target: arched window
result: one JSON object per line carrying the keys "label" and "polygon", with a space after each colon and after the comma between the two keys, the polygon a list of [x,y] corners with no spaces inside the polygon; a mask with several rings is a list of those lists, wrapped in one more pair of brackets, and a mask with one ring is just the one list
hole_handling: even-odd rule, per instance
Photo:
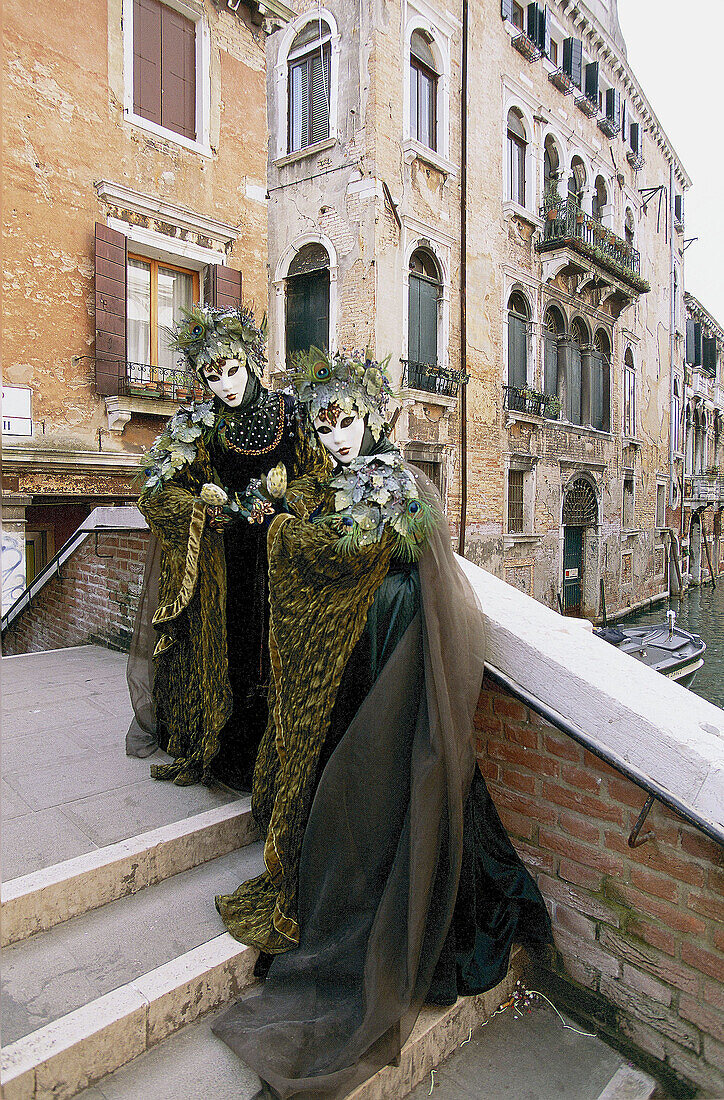
{"label": "arched window", "polygon": [[675,453],[681,453],[681,393],[679,380],[675,378],[673,386],[672,400],[671,421],[672,445]]}
{"label": "arched window", "polygon": [[296,353],[308,351],[312,345],[326,351],[329,347],[330,263],[328,253],[322,244],[310,243],[301,248],[290,265],[286,280],[286,361],[289,366]]}
{"label": "arched window", "polygon": [[528,339],[528,330],[529,312],[527,302],[521,293],[513,292],[510,296],[508,303],[508,385],[521,390],[527,383]]}
{"label": "arched window", "polygon": [[526,170],[527,138],[521,114],[517,109],[511,108],[508,113],[507,124],[508,185],[508,199],[523,207],[526,203]]}
{"label": "arched window", "polygon": [[629,245],[633,246],[635,242],[635,223],[633,211],[631,207],[627,207],[625,214],[625,237],[626,241]]}
{"label": "arched window", "polygon": [[565,332],[565,323],[562,315],[558,307],[552,306],[546,311],[544,325],[544,355],[543,388],[545,395],[551,397],[560,397],[559,374],[559,346],[560,338]]}
{"label": "arched window", "polygon": [[294,152],[328,138],[330,134],[330,75],[331,33],[329,25],[322,19],[315,19],[305,24],[293,42],[287,58],[288,72],[288,153]]}
{"label": "arched window", "polygon": [[439,75],[431,46],[432,38],[424,30],[415,30],[412,34],[410,44],[410,119],[411,137],[432,150],[438,150],[438,114],[437,107]]}
{"label": "arched window", "polygon": [[560,175],[560,159],[554,138],[550,134],[545,138],[544,149],[544,201],[545,205],[552,205],[561,199],[558,189],[558,183]]}
{"label": "arched window", "polygon": [[685,427],[685,450],[684,469],[686,475],[692,475],[694,467],[694,451],[693,428],[693,420],[690,406],[687,405]]}
{"label": "arched window", "polygon": [[596,177],[592,205],[592,215],[597,221],[602,221],[605,209],[608,202],[607,190],[604,178],[600,175]]}
{"label": "arched window", "polygon": [[611,346],[609,337],[604,329],[598,329],[595,335],[589,370],[590,408],[590,421],[592,427],[602,431],[610,431],[610,372]]}
{"label": "arched window", "polygon": [[575,200],[578,207],[582,209],[584,199],[587,179],[585,167],[581,158],[577,155],[573,157],[571,164],[571,171],[568,181],[568,189],[569,195]]}
{"label": "arched window", "polygon": [[626,348],[624,359],[623,392],[623,432],[626,437],[635,438],[636,430],[635,397],[635,369],[632,348]]}
{"label": "arched window", "polygon": [[438,306],[442,291],[440,275],[437,263],[433,256],[425,249],[417,249],[411,256],[409,267],[408,312],[408,385],[414,388],[435,392],[441,380],[428,373],[426,368],[438,364]]}

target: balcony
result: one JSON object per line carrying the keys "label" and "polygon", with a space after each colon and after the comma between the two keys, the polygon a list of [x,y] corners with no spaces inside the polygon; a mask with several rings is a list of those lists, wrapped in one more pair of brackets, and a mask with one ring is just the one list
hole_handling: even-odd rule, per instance
{"label": "balcony", "polygon": [[584,94],[577,97],[575,101],[578,108],[583,114],[590,118],[592,118],[598,114],[598,105],[596,101],[585,94]]}
{"label": "balcony", "polygon": [[549,74],[548,79],[562,94],[567,95],[572,94],[576,86],[570,75],[562,68],[560,68]]}
{"label": "balcony", "polygon": [[521,33],[512,40],[512,45],[524,58],[530,62],[534,62],[538,60],[543,56],[543,52],[539,46],[525,33]]}
{"label": "balcony", "polygon": [[560,412],[560,401],[557,396],[540,393],[528,387],[521,388],[503,385],[503,407],[507,411],[542,417],[555,420],[559,418]]}
{"label": "balcony", "polygon": [[598,127],[604,134],[610,138],[616,137],[620,130],[620,120],[606,116],[604,116],[598,120]]}
{"label": "balcony", "polygon": [[203,388],[195,377],[179,367],[159,367],[141,363],[128,362],[119,365],[118,394],[105,397],[109,431],[120,434],[133,415],[154,416],[168,418],[175,412],[179,404],[200,399],[204,394]]}
{"label": "balcony", "polygon": [[615,276],[624,283],[640,293],[650,291],[650,284],[640,276],[640,255],[638,251],[595,218],[581,210],[574,198],[569,197],[542,209],[541,214],[545,221],[543,235],[536,243],[537,251],[543,253],[562,248],[567,248],[586,257],[600,268]]}
{"label": "balcony", "polygon": [[467,383],[467,378],[463,379],[457,371],[439,367],[434,364],[423,364],[403,359],[403,369],[402,388],[415,390],[453,399],[457,397],[459,385]]}
{"label": "balcony", "polygon": [[716,473],[694,475],[685,479],[685,499],[689,502],[695,504],[701,504],[705,503],[720,504],[724,503],[724,476]]}
{"label": "balcony", "polygon": [[637,171],[644,167],[645,159],[641,153],[633,150],[628,150],[626,155],[628,162],[633,169]]}

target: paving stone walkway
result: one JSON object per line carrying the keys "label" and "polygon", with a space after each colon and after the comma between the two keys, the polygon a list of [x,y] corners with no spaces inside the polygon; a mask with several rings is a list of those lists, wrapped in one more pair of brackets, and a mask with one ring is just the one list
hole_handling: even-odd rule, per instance
{"label": "paving stone walkway", "polygon": [[144,760],[125,756],[125,733],[133,716],[125,678],[126,656],[96,645],[2,658],[2,729],[0,810],[2,821],[2,880],[7,881],[234,800],[239,795],[223,787],[178,787],[150,779],[150,762],[170,759],[162,752]]}

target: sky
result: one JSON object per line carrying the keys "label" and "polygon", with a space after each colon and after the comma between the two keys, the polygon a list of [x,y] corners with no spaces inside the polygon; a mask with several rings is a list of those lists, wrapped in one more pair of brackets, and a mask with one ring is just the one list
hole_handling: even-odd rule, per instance
{"label": "sky", "polygon": [[[685,238],[698,237],[685,251],[685,289],[691,291],[720,323],[724,326],[724,150],[722,110],[724,95],[724,0],[618,0],[619,21],[627,46],[629,62],[647,98],[693,183],[685,198]],[[648,178],[646,166],[639,172],[639,186],[654,186],[667,181]]]}

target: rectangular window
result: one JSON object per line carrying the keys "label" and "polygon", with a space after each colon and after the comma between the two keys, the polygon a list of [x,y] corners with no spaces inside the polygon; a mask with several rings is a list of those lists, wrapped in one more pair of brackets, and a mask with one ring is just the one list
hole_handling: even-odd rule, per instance
{"label": "rectangular window", "polygon": [[410,75],[411,115],[411,133],[413,138],[430,149],[437,150],[437,76],[416,58],[412,56]]}
{"label": "rectangular window", "polygon": [[623,418],[623,431],[625,436],[631,438],[635,438],[636,431],[635,410],[635,369],[625,365],[624,369]]}
{"label": "rectangular window", "polygon": [[508,533],[522,533],[524,529],[524,499],[523,492],[524,472],[519,470],[509,470],[508,475]]}
{"label": "rectangular window", "polygon": [[634,482],[632,477],[624,478],[623,487],[622,526],[624,530],[632,530],[634,523]]}
{"label": "rectangular window", "polygon": [[156,0],[133,0],[133,109],[137,115],[192,140],[196,140],[196,25],[194,21]]}
{"label": "rectangular window", "polygon": [[514,0],[512,0],[511,9],[511,13],[510,20],[519,30],[524,31],[524,11],[522,5]]}
{"label": "rectangular window", "polygon": [[330,44],[328,40],[313,52],[289,64],[289,153],[293,152],[329,138]]}
{"label": "rectangular window", "polygon": [[681,416],[681,404],[678,392],[675,392],[672,399],[671,425],[671,429],[673,441],[673,449],[675,453],[680,453],[681,449],[680,443],[681,431],[681,426],[680,422]]}
{"label": "rectangular window", "polygon": [[666,487],[664,483],[657,483],[656,515],[656,528],[662,528],[665,526]]}
{"label": "rectangular window", "polygon": [[572,37],[564,40],[563,47],[563,69],[577,87],[580,88],[582,79],[582,44],[581,40]]}
{"label": "rectangular window", "polygon": [[172,327],[182,316],[182,309],[190,309],[199,299],[199,273],[129,254],[127,278],[127,355],[129,363],[160,368],[175,368],[178,355],[168,347]]}
{"label": "rectangular window", "polygon": [[553,65],[558,66],[559,62],[559,48],[558,44],[555,40],[551,39],[549,45],[549,58]]}

